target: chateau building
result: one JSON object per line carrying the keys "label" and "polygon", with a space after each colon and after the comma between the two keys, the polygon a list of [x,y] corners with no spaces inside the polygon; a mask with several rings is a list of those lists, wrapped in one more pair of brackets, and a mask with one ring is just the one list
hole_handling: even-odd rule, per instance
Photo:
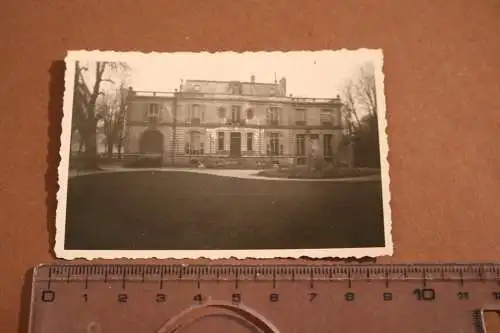
{"label": "chateau building", "polygon": [[282,78],[274,83],[257,83],[253,75],[249,82],[231,81],[188,80],[172,93],[129,91],[129,101],[127,116],[127,135],[125,147],[125,154],[150,154],[161,157],[165,165],[183,165],[197,163],[238,163],[254,167],[262,163],[297,164],[305,164],[309,155],[323,156],[325,161],[338,161],[348,158],[348,154],[342,154],[339,149],[343,134],[341,111],[342,104],[339,97],[328,99],[306,98],[297,98],[287,94],[286,79]]}

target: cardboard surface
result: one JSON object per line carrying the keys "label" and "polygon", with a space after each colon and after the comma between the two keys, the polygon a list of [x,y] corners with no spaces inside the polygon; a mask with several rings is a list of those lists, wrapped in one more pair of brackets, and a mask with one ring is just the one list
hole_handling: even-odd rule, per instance
{"label": "cardboard surface", "polygon": [[61,109],[63,67],[56,62],[63,59],[67,49],[82,49],[160,51],[274,50],[329,49],[369,47],[383,49],[390,153],[393,233],[396,254],[391,258],[381,258],[376,262],[500,260],[498,236],[500,213],[500,153],[496,139],[500,132],[500,19],[500,3],[496,1],[443,1],[438,4],[429,0],[414,2],[390,0],[351,3],[336,1],[167,1],[24,1],[5,1],[2,7],[0,54],[3,75],[0,84],[2,155],[0,178],[0,250],[2,262],[0,292],[0,327],[2,332],[16,332],[21,317],[21,333],[26,329],[27,295],[22,293],[23,280],[28,269],[38,263],[52,261],[56,182]]}

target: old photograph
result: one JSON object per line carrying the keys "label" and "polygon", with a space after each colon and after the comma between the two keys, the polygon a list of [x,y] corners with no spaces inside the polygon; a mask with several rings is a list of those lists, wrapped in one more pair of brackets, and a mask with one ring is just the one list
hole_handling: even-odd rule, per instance
{"label": "old photograph", "polygon": [[152,53],[97,51],[70,51],[67,55],[60,155],[55,254],[60,258],[223,258],[374,257],[392,254],[388,146],[382,50],[361,49],[281,52],[196,52]]}

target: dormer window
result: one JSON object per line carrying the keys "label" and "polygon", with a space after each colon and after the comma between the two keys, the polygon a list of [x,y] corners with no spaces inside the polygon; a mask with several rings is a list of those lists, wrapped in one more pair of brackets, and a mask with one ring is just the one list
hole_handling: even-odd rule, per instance
{"label": "dormer window", "polygon": [[234,95],[240,95],[242,94],[241,85],[237,82],[235,82],[231,84],[231,93]]}
{"label": "dormer window", "polygon": [[325,125],[329,125],[333,124],[333,117],[332,110],[326,109],[322,110],[321,109],[320,120],[321,124]]}

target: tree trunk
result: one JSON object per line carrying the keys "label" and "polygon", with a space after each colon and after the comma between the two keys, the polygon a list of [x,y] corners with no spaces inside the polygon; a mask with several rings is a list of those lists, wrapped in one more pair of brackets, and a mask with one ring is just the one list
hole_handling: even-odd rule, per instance
{"label": "tree trunk", "polygon": [[107,143],[107,155],[110,160],[113,156],[113,149],[114,145],[113,141],[109,140]]}
{"label": "tree trunk", "polygon": [[96,138],[96,130],[95,126],[88,126],[91,127],[81,131],[81,137],[84,143],[85,148],[84,161],[82,168],[87,169],[98,169],[97,141]]}

